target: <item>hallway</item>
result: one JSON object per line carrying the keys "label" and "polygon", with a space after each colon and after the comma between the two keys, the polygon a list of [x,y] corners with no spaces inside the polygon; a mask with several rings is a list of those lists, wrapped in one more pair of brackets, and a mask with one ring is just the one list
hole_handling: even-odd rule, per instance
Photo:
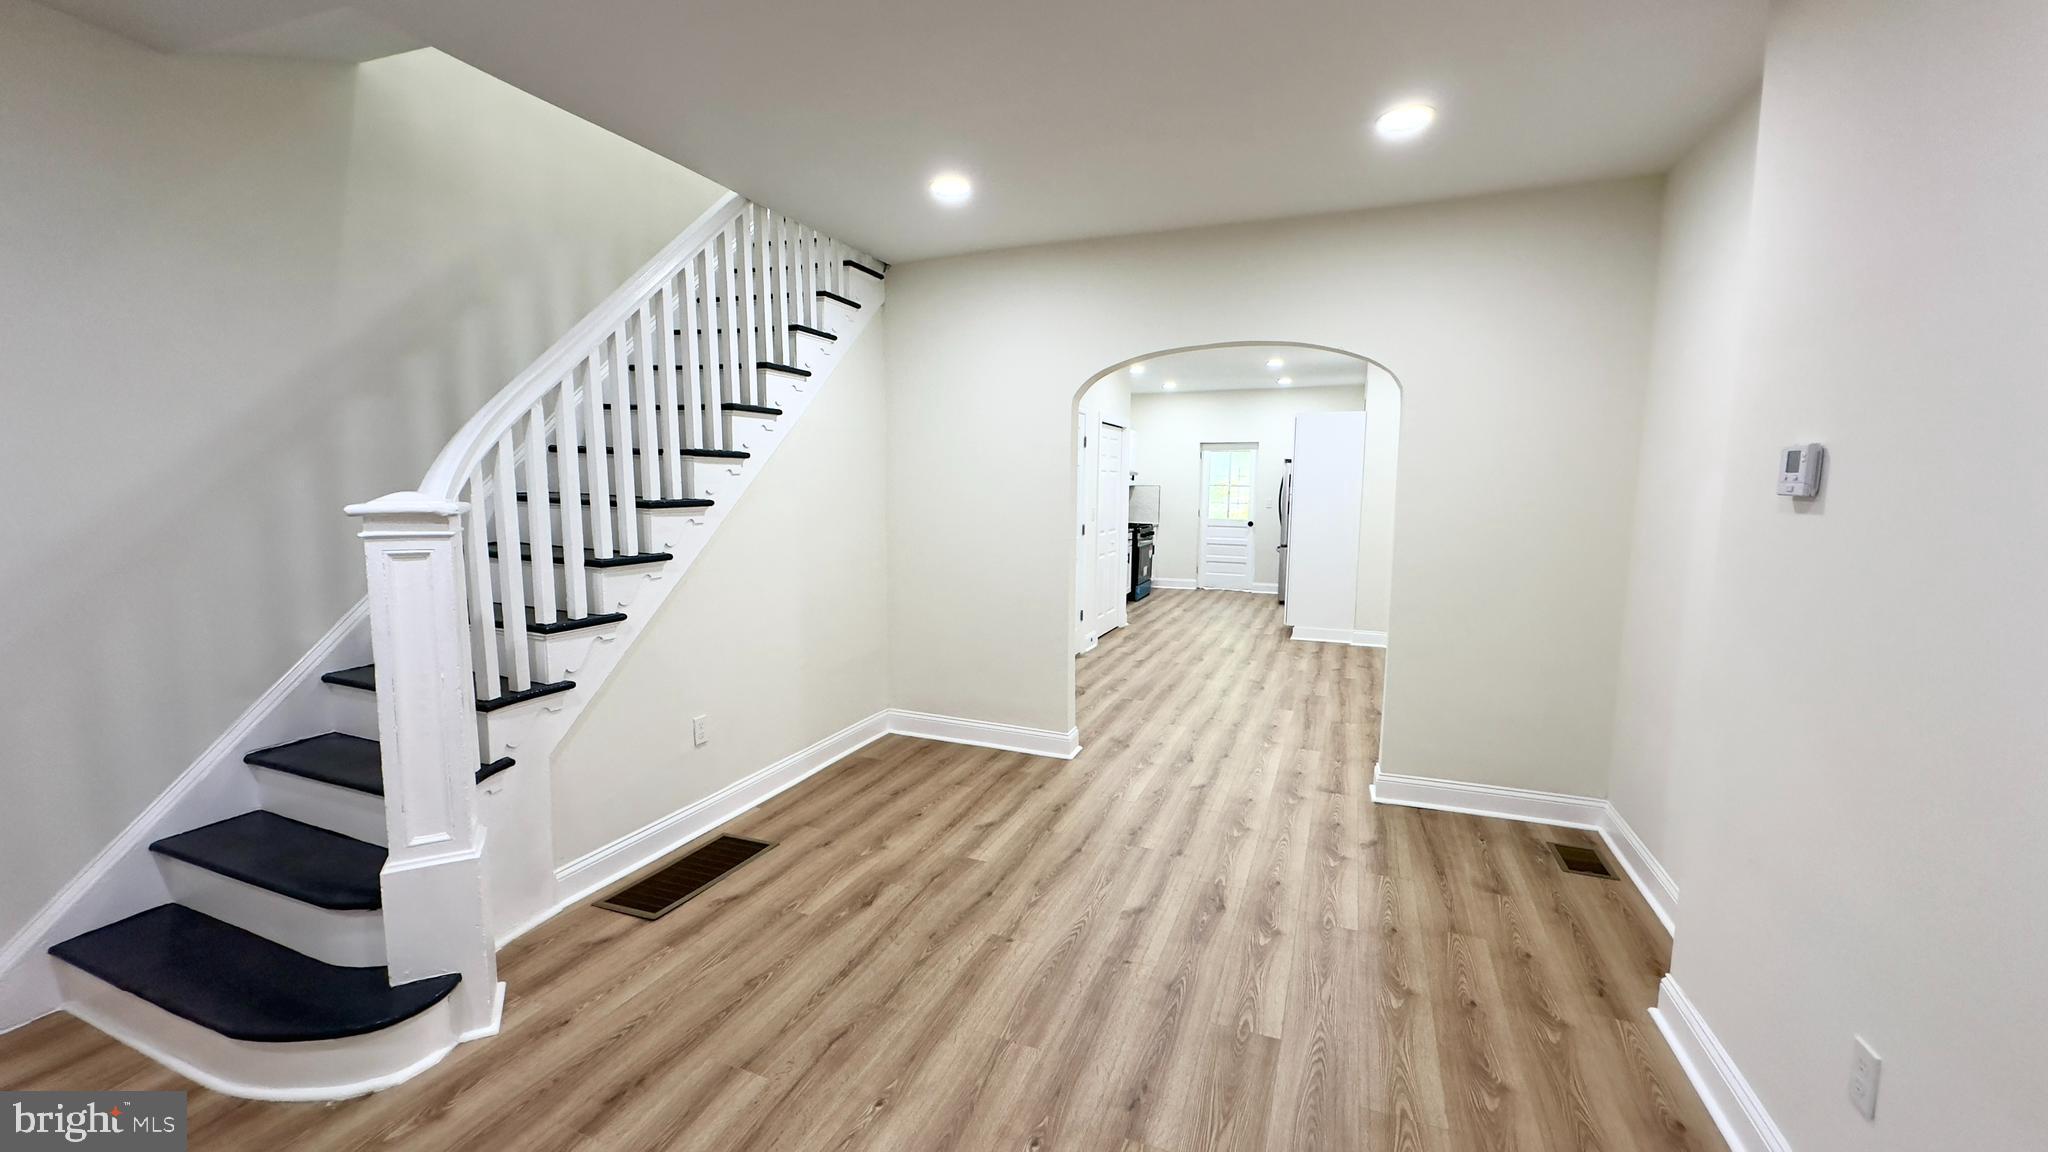
{"label": "hallway", "polygon": [[[1564,875],[1546,843],[1594,844],[1584,833],[1370,804],[1366,791],[1378,746],[1381,651],[1290,641],[1270,596],[1164,590],[1077,664],[1083,753],[1072,763],[889,736],[721,830],[778,844],[699,899],[651,924],[586,906],[554,919],[501,954],[509,994],[502,1037],[461,1048],[441,1066],[389,1092],[335,1105],[250,1103],[192,1090],[191,1148],[424,1149],[982,1150],[1491,1149],[1721,1150],[1710,1122],[1646,1016],[1670,943],[1628,883]],[[0,1038],[0,1083],[23,1088],[191,1088],[187,1082],[59,1014]]]}

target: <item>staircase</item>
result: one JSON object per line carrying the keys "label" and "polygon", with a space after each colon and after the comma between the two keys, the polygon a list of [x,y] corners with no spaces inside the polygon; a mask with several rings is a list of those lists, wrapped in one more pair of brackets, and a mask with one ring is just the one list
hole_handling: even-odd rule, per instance
{"label": "staircase", "polygon": [[[338,1099],[394,1084],[430,1066],[459,1042],[495,1033],[503,1003],[494,958],[499,945],[586,894],[557,891],[550,820],[552,750],[883,302],[879,264],[770,210],[727,195],[476,414],[441,452],[418,488],[356,506],[369,576],[366,633],[338,646],[375,659],[322,670],[311,709],[333,727],[247,751],[221,795],[253,796],[255,806],[166,832],[147,844],[171,898],[51,945],[51,974],[67,1010],[206,1085],[234,1095],[272,1099]],[[120,892],[92,903],[121,908]]]}

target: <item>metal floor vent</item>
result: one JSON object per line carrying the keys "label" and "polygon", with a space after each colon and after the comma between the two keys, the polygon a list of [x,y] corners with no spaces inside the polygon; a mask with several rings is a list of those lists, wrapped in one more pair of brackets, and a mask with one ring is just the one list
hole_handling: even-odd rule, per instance
{"label": "metal floor vent", "polygon": [[1557,855],[1561,867],[1568,872],[1608,879],[1615,878],[1599,853],[1589,848],[1553,843],[1552,847]]}
{"label": "metal floor vent", "polygon": [[650,920],[660,918],[694,897],[750,859],[773,846],[769,843],[732,836],[720,836],[666,866],[604,899],[596,902],[595,906]]}

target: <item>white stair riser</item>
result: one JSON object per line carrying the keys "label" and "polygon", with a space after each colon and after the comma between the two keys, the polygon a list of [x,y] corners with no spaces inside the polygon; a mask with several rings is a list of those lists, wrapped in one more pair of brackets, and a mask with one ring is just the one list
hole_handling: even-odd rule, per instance
{"label": "white stair riser", "polygon": [[[861,310],[852,308],[837,301],[821,298],[819,302],[823,323],[818,325],[826,330],[841,333],[848,331],[856,321]],[[849,298],[859,300],[859,295],[849,294]]]}
{"label": "white stair riser", "polygon": [[[585,577],[588,610],[592,613],[630,610],[629,605],[639,583],[651,578],[663,579],[666,565],[655,563],[621,568],[585,568]],[[567,567],[550,561],[543,567],[544,577],[553,581],[559,609],[567,609]],[[521,566],[526,587],[530,588],[534,573],[532,563],[522,561]]]}
{"label": "white stair riser", "polygon": [[380,966],[385,963],[384,931],[381,912],[374,910],[334,910],[311,905],[174,858],[157,854],[158,865],[176,902],[333,965],[353,967]]}
{"label": "white stair riser", "polygon": [[376,740],[379,734],[375,694],[361,689],[340,685],[322,683],[322,687],[329,697],[330,730]]}
{"label": "white stair riser", "polygon": [[251,765],[256,781],[261,808],[283,816],[358,839],[380,844],[387,841],[385,816],[382,797],[320,782],[292,774]]}
{"label": "white stair riser", "polygon": [[[760,441],[775,434],[775,417],[747,413],[725,412],[724,417],[725,443],[744,450],[753,450],[759,446]],[[772,399],[767,406],[776,406]]]}
{"label": "white stair riser", "polygon": [[234,1040],[158,1008],[68,964],[52,961],[66,1008],[95,1027],[175,1070],[225,1094],[246,1098],[280,1100],[334,1100],[360,1095],[400,1082],[438,1062],[462,1037],[454,1021],[452,996],[392,1028],[346,1039],[282,1043],[263,1043]]}
{"label": "white stair riser", "polygon": [[[528,648],[537,679],[551,681],[573,678],[575,669],[581,665],[594,645],[609,641],[617,632],[618,626],[613,624],[561,633],[544,635],[527,633]],[[498,635],[503,636],[503,629],[497,629]]]}
{"label": "white stair riser", "polygon": [[[639,525],[643,548],[647,541],[672,538],[676,523],[703,522],[713,510],[709,508],[640,510]],[[558,544],[562,540],[564,520],[562,506],[551,504],[549,522],[550,539]],[[578,515],[586,543],[590,538],[591,525],[588,507],[579,506]]]}
{"label": "white stair riser", "polygon": [[871,311],[881,306],[884,295],[884,282],[857,270],[847,269],[842,294],[861,303],[864,311]]}
{"label": "white stair riser", "polygon": [[[681,461],[683,492],[688,496],[716,499],[721,479],[731,474],[725,470],[743,466],[747,461],[739,460],[686,458]],[[578,471],[579,498],[578,505],[587,514],[590,506],[583,503],[591,495],[591,479],[587,453],[582,455],[586,466]],[[657,498],[658,489],[645,488],[643,471],[635,471],[633,475],[636,498]],[[552,495],[561,491],[560,476],[552,460],[547,472],[548,492]],[[618,495],[615,473],[608,468],[604,474],[609,499],[616,500]],[[657,483],[664,481],[666,466],[665,461],[657,472]],[[496,518],[494,511],[489,519],[494,535]],[[608,454],[604,458],[608,463],[613,457]],[[522,505],[522,533],[524,510]]]}

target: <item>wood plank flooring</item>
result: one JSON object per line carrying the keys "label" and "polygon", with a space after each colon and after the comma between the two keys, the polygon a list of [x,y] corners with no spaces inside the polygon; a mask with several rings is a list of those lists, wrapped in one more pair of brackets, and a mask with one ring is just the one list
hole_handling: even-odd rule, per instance
{"label": "wood plank flooring", "polygon": [[334,1105],[235,1101],[201,1090],[60,1013],[0,1039],[0,1087],[190,1089],[193,1149],[571,1149],[1206,1152],[1216,1149],[1421,1152],[1724,1150],[1706,1115],[1645,1015],[1668,957],[1669,940],[1628,883],[1564,874],[1549,856],[1548,841],[1592,844],[1585,835],[1503,821],[1372,806],[1365,793],[1379,741],[1380,652],[1288,640],[1272,598],[1242,593],[1160,591],[1078,664],[1084,753],[1071,763],[891,737],[722,829],[780,844],[675,913],[651,923],[588,907],[562,915],[505,951],[500,968],[510,987],[504,1031],[397,1089]]}

